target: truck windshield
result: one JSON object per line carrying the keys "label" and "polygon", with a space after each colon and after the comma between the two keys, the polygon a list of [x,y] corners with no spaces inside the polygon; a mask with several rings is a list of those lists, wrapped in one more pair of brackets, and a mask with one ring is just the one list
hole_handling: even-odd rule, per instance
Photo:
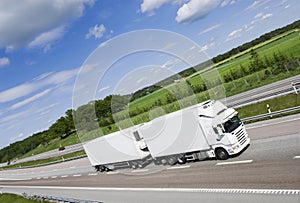
{"label": "truck windshield", "polygon": [[233,131],[242,123],[238,116],[237,115],[233,117],[229,120],[224,123],[224,128],[226,133],[231,133]]}

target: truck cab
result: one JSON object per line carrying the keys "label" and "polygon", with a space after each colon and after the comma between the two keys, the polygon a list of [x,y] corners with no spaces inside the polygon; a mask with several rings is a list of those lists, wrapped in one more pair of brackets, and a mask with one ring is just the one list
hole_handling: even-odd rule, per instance
{"label": "truck cab", "polygon": [[214,150],[210,157],[216,157],[222,160],[227,159],[231,155],[237,154],[249,145],[250,141],[244,125],[238,116],[238,112],[232,108],[227,107],[218,101],[209,101],[202,109],[207,109],[204,115],[202,111],[202,122],[207,124],[203,126],[206,133],[207,139],[213,150]]}

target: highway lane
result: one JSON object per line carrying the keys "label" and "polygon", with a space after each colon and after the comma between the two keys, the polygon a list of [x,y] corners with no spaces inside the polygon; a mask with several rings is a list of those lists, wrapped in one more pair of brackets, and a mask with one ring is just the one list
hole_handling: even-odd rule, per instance
{"label": "highway lane", "polygon": [[[293,82],[295,83],[300,81],[300,75],[299,75],[283,80],[267,85],[251,90],[232,96],[225,99],[221,100],[225,105],[236,107],[234,106],[239,106],[258,101],[261,99],[280,94],[280,93],[288,91],[293,90],[291,83]],[[82,143],[70,146],[66,146],[66,149],[63,151],[58,151],[58,149],[56,149],[43,153],[24,158],[24,159],[17,160],[15,163],[20,163],[34,160],[43,159],[60,156],[78,151],[83,150]],[[2,166],[6,165],[6,163],[2,163],[0,166]]]}
{"label": "highway lane", "polygon": [[[224,161],[210,160],[173,166],[160,167],[151,165],[145,169],[133,171],[129,169],[105,173],[95,173],[89,165],[87,158],[35,169],[0,171],[0,191],[20,193],[25,192],[33,194],[44,194],[102,201],[107,202],[142,202],[177,202],[196,202],[200,200],[208,202],[254,202],[299,202],[300,178],[299,174],[300,162],[300,149],[299,114],[247,125],[248,133],[252,140],[251,144],[248,149],[238,156]],[[230,188],[235,190],[227,190],[205,191],[205,188],[217,188],[226,189]],[[294,189],[295,195],[281,189]],[[19,178],[31,178],[27,180],[11,180]],[[268,189],[279,189],[272,192]],[[257,191],[256,189],[266,189]]]}
{"label": "highway lane", "polygon": [[251,90],[235,95],[225,98],[227,99],[220,100],[225,104],[229,106],[236,107],[238,107],[243,106],[250,103],[254,103],[266,98],[278,95],[283,92],[292,91],[293,89],[291,83],[295,83],[300,82],[300,75],[297,75],[292,77],[276,82]]}
{"label": "highway lane", "polygon": [[280,203],[284,202],[293,203],[299,203],[299,197],[300,191],[290,190],[259,190],[237,189],[204,189],[174,188],[130,188],[126,189],[122,188],[99,188],[91,187],[89,188],[83,187],[14,187],[16,186],[2,188],[0,187],[0,191],[2,192],[22,194],[24,191],[28,194],[46,194],[59,197],[63,194],[69,197],[84,200],[91,200],[100,201],[104,203],[118,203],[116,202],[125,203],[151,203],[155,202],[172,203],[184,203],[182,202],[195,203],[203,202],[212,203],[218,202],[227,203],[238,203],[242,202],[247,203],[254,203],[252,202],[261,203]]}
{"label": "highway lane", "polygon": [[[288,117],[284,120],[283,118],[261,122],[249,125],[248,133],[252,140],[250,147],[239,156],[230,159],[225,161],[210,160],[199,162],[189,163],[185,165],[177,165],[172,167],[166,166],[165,167],[150,165],[146,169],[132,171],[131,169],[120,170],[116,172],[103,173],[99,174],[95,173],[89,164],[87,159],[83,159],[45,167],[29,169],[15,170],[4,171],[0,172],[0,184],[25,185],[80,186],[111,187],[210,187],[225,188],[229,187],[246,188],[271,188],[300,189],[300,178],[298,173],[300,165],[300,158],[294,158],[300,156],[300,145],[299,120],[296,114]],[[284,133],[281,135],[279,129],[288,129],[289,135]],[[275,131],[280,133],[276,134],[270,128],[276,127]],[[27,180],[17,181],[17,179],[31,179]]]}

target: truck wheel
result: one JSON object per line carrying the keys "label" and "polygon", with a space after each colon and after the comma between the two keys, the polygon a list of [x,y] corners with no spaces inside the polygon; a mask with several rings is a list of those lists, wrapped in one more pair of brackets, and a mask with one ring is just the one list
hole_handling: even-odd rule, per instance
{"label": "truck wheel", "polygon": [[168,163],[166,159],[165,158],[161,158],[163,159],[160,159],[160,161],[162,165],[166,165]]}
{"label": "truck wheel", "polygon": [[183,156],[178,158],[178,163],[181,164],[185,164],[186,162],[186,158]]}
{"label": "truck wheel", "polygon": [[130,165],[132,169],[136,169],[138,166],[136,162],[132,162]]}
{"label": "truck wheel", "polygon": [[169,157],[168,160],[168,164],[171,165],[175,165],[177,161],[175,157]]}
{"label": "truck wheel", "polygon": [[229,155],[227,151],[223,148],[218,148],[215,150],[216,158],[220,160],[225,160],[229,158]]}
{"label": "truck wheel", "polygon": [[156,165],[160,165],[161,164],[160,160],[156,159],[155,161],[154,159],[154,164]]}
{"label": "truck wheel", "polygon": [[143,168],[144,167],[143,163],[139,162],[141,163],[138,163],[138,168]]}

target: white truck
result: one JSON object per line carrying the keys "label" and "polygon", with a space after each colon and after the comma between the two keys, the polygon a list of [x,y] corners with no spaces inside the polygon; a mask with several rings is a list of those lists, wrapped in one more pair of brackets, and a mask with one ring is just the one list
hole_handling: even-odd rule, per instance
{"label": "white truck", "polygon": [[183,164],[187,161],[200,160],[217,157],[216,158],[222,160],[228,159],[230,155],[234,155],[239,153],[248,146],[250,142],[245,127],[238,117],[238,112],[232,108],[228,108],[219,101],[207,101],[188,108],[165,115],[143,124],[96,139],[86,144],[84,147],[91,163],[100,171],[112,169],[118,167],[120,164],[134,168],[143,167],[152,161],[157,165],[162,164],[172,165],[176,163]]}
{"label": "white truck", "polygon": [[87,155],[92,166],[94,166],[97,171],[107,171],[125,167],[137,168],[141,168],[145,165],[152,161],[152,159],[147,147],[142,139],[134,138],[132,132],[133,128],[123,130],[101,137],[95,139],[83,145],[85,151]]}

